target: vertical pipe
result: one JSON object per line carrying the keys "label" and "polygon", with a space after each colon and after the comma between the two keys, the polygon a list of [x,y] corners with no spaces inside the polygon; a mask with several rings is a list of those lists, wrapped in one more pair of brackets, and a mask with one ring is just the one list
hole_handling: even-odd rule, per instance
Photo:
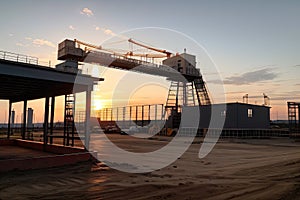
{"label": "vertical pipe", "polygon": [[86,92],[86,116],[85,133],[85,147],[88,151],[89,148],[90,138],[90,123],[91,101],[91,89],[89,86]]}
{"label": "vertical pipe", "polygon": [[123,107],[123,123],[125,121],[126,115],[126,107]]}
{"label": "vertical pipe", "polygon": [[148,120],[150,124],[151,117],[150,114],[151,106],[150,104],[148,107]]}
{"label": "vertical pipe", "polygon": [[111,115],[110,119],[112,119],[109,121],[113,121],[113,108],[109,109],[111,110]]}
{"label": "vertical pipe", "polygon": [[11,130],[11,119],[12,107],[12,103],[10,99],[9,102],[9,108],[8,123],[7,138],[9,139],[10,138]]}
{"label": "vertical pipe", "polygon": [[184,81],[182,84],[184,85],[182,85],[183,89],[183,106],[187,106],[188,102],[187,101],[187,95],[188,97],[187,92],[187,87],[186,89],[187,85]]}
{"label": "vertical pipe", "polygon": [[176,100],[175,105],[176,113],[178,113],[178,104],[179,106],[178,102],[179,98],[178,100],[179,96],[179,91],[180,93],[179,89],[180,85],[178,81],[177,83],[176,96]]}
{"label": "vertical pipe", "polygon": [[24,100],[23,109],[23,119],[22,134],[22,139],[24,140],[25,139],[26,125],[26,118],[27,104],[27,100]]}
{"label": "vertical pipe", "polygon": [[[161,120],[164,120],[164,106],[165,105],[161,104]],[[165,112],[166,112],[166,111],[165,110]]]}
{"label": "vertical pipe", "polygon": [[48,142],[48,131],[49,115],[49,97],[46,97],[45,100],[45,105],[44,120],[44,135],[43,133],[44,151]]}
{"label": "vertical pipe", "polygon": [[66,125],[67,127],[66,115],[66,111],[67,99],[67,95],[65,95],[65,103],[64,108],[65,106],[64,111],[64,130],[63,141],[63,145],[66,145],[66,135],[67,129]]}
{"label": "vertical pipe", "polygon": [[129,116],[129,126],[131,126],[131,122],[132,118],[131,120],[132,116],[132,106],[130,106],[130,110],[129,113],[130,111]]}
{"label": "vertical pipe", "polygon": [[120,109],[117,107],[116,120],[117,122],[118,120],[119,114],[118,110]]}
{"label": "vertical pipe", "polygon": [[155,106],[155,123],[157,120],[157,103]]}
{"label": "vertical pipe", "polygon": [[138,106],[136,106],[136,125],[139,125],[137,124],[138,122]]}
{"label": "vertical pipe", "polygon": [[142,128],[144,125],[144,104],[142,107]]}
{"label": "vertical pipe", "polygon": [[75,130],[75,101],[76,97],[74,93],[73,98],[75,99],[73,99],[72,114],[72,135],[71,142],[71,146],[74,146],[74,142]]}
{"label": "vertical pipe", "polygon": [[105,121],[108,121],[108,108],[105,108]]}
{"label": "vertical pipe", "polygon": [[51,99],[51,107],[50,122],[50,137],[51,135],[50,140],[50,144],[53,144],[53,129],[54,119],[55,103],[55,96],[52,96]]}

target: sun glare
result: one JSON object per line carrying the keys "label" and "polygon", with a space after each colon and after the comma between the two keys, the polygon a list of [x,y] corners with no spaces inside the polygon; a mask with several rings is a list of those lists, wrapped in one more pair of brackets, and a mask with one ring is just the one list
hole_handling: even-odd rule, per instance
{"label": "sun glare", "polygon": [[100,100],[95,100],[94,103],[95,110],[101,110],[104,106],[103,107],[103,102]]}

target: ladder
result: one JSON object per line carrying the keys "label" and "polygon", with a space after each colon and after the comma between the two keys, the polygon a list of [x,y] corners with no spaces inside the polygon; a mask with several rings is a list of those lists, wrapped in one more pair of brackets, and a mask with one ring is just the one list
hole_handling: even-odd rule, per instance
{"label": "ladder", "polygon": [[206,88],[205,82],[203,80],[202,76],[199,77],[193,80],[196,90],[197,100],[198,98],[198,104],[201,105],[210,105],[211,103],[208,92]]}
{"label": "ladder", "polygon": [[68,94],[70,95],[65,95],[65,104],[64,123],[64,135],[63,140],[64,138],[63,144],[67,146],[70,146],[70,139],[71,141],[71,146],[74,146],[74,139],[75,125],[74,121],[75,107],[75,95],[73,94]]}
{"label": "ladder", "polygon": [[[288,102],[288,117],[289,125],[289,129],[291,133],[298,133],[300,129],[299,124],[300,124],[300,120],[299,116],[300,112],[299,107],[300,103],[292,102]],[[297,115],[298,113],[298,117]]]}

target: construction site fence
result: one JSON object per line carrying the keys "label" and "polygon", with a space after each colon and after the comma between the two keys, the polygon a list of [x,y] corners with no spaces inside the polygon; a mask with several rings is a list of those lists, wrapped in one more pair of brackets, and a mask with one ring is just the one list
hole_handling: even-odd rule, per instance
{"label": "construction site fence", "polygon": [[[265,138],[286,137],[300,137],[300,134],[292,134],[287,130],[262,129],[200,129],[192,128],[186,127],[188,128],[180,128],[179,131],[179,136],[195,136],[195,131],[197,137],[203,137],[208,136],[212,138],[218,138],[216,137],[225,138],[256,138],[261,138],[261,139]],[[167,131],[162,131],[158,134],[161,135],[167,135]]]}

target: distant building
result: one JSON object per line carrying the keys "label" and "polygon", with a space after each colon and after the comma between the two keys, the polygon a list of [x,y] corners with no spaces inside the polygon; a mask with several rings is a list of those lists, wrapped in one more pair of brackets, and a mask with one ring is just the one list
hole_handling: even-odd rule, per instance
{"label": "distant building", "polygon": [[[199,128],[208,128],[211,116],[211,106],[213,106],[214,114],[215,118],[212,120],[224,120],[225,117],[224,129],[270,129],[270,107],[243,103],[226,103],[228,104],[216,104],[203,106],[200,106],[200,119]],[[226,110],[224,110],[224,105],[226,105]],[[209,128],[215,128],[214,126]]]}

